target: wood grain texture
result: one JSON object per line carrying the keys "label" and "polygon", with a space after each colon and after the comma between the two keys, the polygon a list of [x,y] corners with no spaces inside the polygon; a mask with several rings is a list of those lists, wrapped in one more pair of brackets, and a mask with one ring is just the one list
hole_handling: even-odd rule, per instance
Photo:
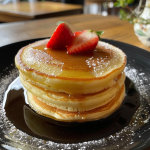
{"label": "wood grain texture", "polygon": [[142,44],[138,39],[134,33],[133,26],[127,22],[123,21],[121,21],[118,17],[114,16],[109,16],[105,17],[98,15],[84,14],[80,14],[82,15],[76,15],[61,17],[57,17],[49,19],[44,19],[32,21],[28,21],[12,23],[5,23],[0,25],[0,46],[1,46],[19,41],[31,39],[36,38],[46,37],[50,37],[53,33],[56,27],[56,23],[61,20],[65,21],[69,23],[73,31],[77,31],[82,30],[89,29],[97,31],[98,30],[103,30],[106,32],[100,37],[104,38],[119,41],[133,45],[144,49],[150,51],[150,47],[147,47]]}
{"label": "wood grain texture", "polygon": [[76,5],[68,4],[53,2],[43,1],[41,2],[31,2],[33,3],[25,2],[12,3],[5,5],[0,5],[0,21],[7,22],[22,21],[35,19],[44,18],[61,16],[74,14],[78,14],[83,13],[83,6],[79,5]]}

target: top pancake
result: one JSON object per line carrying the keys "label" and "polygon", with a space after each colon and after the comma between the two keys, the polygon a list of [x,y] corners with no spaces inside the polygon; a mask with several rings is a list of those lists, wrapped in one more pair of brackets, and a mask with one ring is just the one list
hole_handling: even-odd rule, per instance
{"label": "top pancake", "polygon": [[64,50],[54,50],[46,48],[46,44],[49,39],[45,39],[47,40],[38,41],[23,48],[19,51],[15,58],[16,65],[19,70],[26,76],[30,79],[50,87],[52,91],[69,93],[71,94],[90,93],[94,93],[99,91],[98,87],[103,86],[107,83],[111,82],[113,80],[123,71],[126,64],[126,57],[124,53],[119,49],[115,47],[104,42],[98,42],[96,49],[92,52],[71,55],[66,53],[68,52]]}

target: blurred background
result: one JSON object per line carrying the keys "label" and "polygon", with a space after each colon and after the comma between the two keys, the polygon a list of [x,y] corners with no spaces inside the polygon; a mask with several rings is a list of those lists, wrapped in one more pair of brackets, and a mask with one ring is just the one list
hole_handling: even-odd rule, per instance
{"label": "blurred background", "polygon": [[[7,10],[8,12],[10,11],[18,11],[18,13],[23,12],[27,12],[28,9],[34,9],[35,6],[33,5],[36,5],[35,2],[53,2],[57,4],[61,3],[68,4],[79,5],[83,6],[83,10],[82,13],[87,14],[96,14],[104,16],[110,15],[114,15],[118,16],[119,14],[120,7],[114,7],[114,3],[118,0],[0,0],[0,9],[0,14]],[[132,2],[131,6],[136,7],[136,6],[139,2],[139,0],[128,0]],[[40,10],[38,11],[40,12],[44,10],[48,10],[48,4],[45,8],[44,4],[42,7],[35,8]],[[27,8],[27,5],[21,6],[21,7],[16,4],[21,3],[24,2],[29,3],[29,8]],[[13,9],[11,5],[11,7],[8,7],[6,6],[11,4],[14,4]],[[69,11],[68,14],[66,13],[65,15],[69,15]],[[5,10],[2,12],[1,12],[4,8]],[[1,24],[3,22],[1,18]],[[33,13],[33,10],[29,10],[32,11]],[[146,0],[141,0],[144,1]],[[50,10],[50,7],[49,8]],[[8,10],[9,8],[9,11]]]}
{"label": "blurred background", "polygon": [[[58,17],[63,17],[59,19],[65,20],[70,23],[75,25],[73,30],[82,30],[82,27],[99,29],[99,25],[102,23],[103,30],[108,27],[109,31],[113,26],[117,29],[111,34],[115,34],[118,41],[118,35],[116,34],[118,31],[118,26],[122,26],[119,33],[122,37],[123,30],[125,30],[125,36],[127,35],[127,31],[135,37],[134,32],[139,39],[147,46],[150,46],[150,0],[0,0],[0,22],[1,28],[5,28],[0,31],[4,44],[8,43],[13,39],[8,38],[12,32],[16,34],[16,29],[18,33],[21,31],[32,29],[33,34],[31,31],[25,36],[21,35],[22,40],[36,37],[46,36],[47,32],[46,28],[51,28],[51,35],[56,25],[53,23],[58,21]],[[15,30],[11,29],[7,29],[10,22],[16,22],[16,26]],[[34,24],[34,27],[29,25],[27,28],[28,21],[32,20],[31,24]],[[124,37],[128,42],[132,44],[131,39]],[[16,35],[16,41],[21,39]],[[35,28],[36,29],[35,25],[39,26],[35,32]],[[44,23],[44,19],[48,19],[46,20],[44,25]],[[4,38],[3,39],[4,35],[8,42]],[[38,22],[36,24],[34,20]],[[127,21],[121,21],[125,19]],[[126,25],[126,28],[122,27]],[[39,31],[39,27],[43,27],[40,29]],[[93,21],[95,17],[95,22]],[[24,21],[22,23],[19,21]],[[10,25],[12,29],[12,25],[10,24]],[[8,32],[11,30],[11,33]],[[20,30],[17,26],[19,26]],[[110,34],[108,37],[110,38]],[[129,24],[132,23],[132,25]]]}

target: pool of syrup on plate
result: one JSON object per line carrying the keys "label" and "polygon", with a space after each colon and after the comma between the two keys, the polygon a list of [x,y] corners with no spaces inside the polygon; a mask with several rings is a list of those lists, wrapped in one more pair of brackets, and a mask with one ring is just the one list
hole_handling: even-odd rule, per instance
{"label": "pool of syrup on plate", "polygon": [[73,122],[72,123],[66,122],[57,121],[49,118],[44,117],[38,114],[34,111],[31,108],[28,104],[26,95],[24,90],[20,82],[19,76],[17,79],[12,82],[5,93],[3,105],[7,117],[15,127],[21,130],[31,136],[46,140],[48,140],[60,143],[73,143],[82,142],[90,140],[94,140],[109,136],[119,131],[123,128],[128,125],[133,115],[139,106],[140,104],[140,96],[134,85],[130,79],[126,77],[125,83],[126,91],[126,95],[124,100],[119,110],[118,110],[110,116],[104,119],[88,122],[83,123]]}

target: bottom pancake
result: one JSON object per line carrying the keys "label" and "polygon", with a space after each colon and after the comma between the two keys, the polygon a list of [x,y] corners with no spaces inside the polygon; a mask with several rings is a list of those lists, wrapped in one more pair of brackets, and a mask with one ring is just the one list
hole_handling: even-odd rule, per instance
{"label": "bottom pancake", "polygon": [[125,91],[125,86],[123,85],[120,89],[119,91],[113,99],[108,103],[104,105],[94,109],[87,111],[81,111],[75,112],[67,111],[53,107],[49,105],[48,105],[42,101],[37,97],[29,92],[27,92],[28,100],[29,104],[37,113],[47,117],[50,118],[61,121],[71,122],[75,121],[80,122],[97,120],[100,119],[105,118],[110,115],[118,109],[122,103],[123,99],[124,101]]}

